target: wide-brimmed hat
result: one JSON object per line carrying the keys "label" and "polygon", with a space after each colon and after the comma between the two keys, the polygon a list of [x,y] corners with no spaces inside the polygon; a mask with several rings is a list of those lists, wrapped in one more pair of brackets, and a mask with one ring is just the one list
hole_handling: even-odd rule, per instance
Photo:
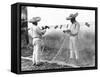
{"label": "wide-brimmed hat", "polygon": [[66,20],[72,20],[70,19],[74,18],[78,16],[78,13],[74,13],[76,14],[70,14],[69,17],[66,18]]}
{"label": "wide-brimmed hat", "polygon": [[42,19],[39,17],[34,17],[28,21],[31,23],[36,22],[38,22]]}

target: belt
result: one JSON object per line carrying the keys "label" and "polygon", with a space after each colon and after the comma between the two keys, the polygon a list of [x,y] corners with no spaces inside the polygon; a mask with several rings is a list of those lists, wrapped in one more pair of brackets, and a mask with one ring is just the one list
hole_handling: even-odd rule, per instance
{"label": "belt", "polygon": [[71,36],[77,36],[78,34],[79,33],[74,34],[70,33]]}
{"label": "belt", "polygon": [[33,39],[38,38],[42,39],[40,38],[42,37],[33,37]]}
{"label": "belt", "polygon": [[38,37],[32,37],[35,38],[40,38]]}

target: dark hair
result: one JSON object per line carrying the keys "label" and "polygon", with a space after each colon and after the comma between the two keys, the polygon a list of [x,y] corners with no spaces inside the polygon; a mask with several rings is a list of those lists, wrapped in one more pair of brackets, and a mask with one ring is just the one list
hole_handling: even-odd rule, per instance
{"label": "dark hair", "polygon": [[37,25],[38,23],[37,22],[33,22],[32,24]]}
{"label": "dark hair", "polygon": [[76,21],[76,20],[75,16],[74,18],[71,18],[71,21],[72,23]]}

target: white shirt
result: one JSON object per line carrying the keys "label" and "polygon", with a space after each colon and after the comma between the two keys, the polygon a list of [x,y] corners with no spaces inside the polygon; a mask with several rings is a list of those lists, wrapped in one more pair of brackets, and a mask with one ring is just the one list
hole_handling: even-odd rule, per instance
{"label": "white shirt", "polygon": [[42,36],[46,31],[47,30],[43,30],[38,26],[35,25],[31,23],[29,25],[29,31],[28,32],[31,37],[32,35],[32,38],[41,38]]}
{"label": "white shirt", "polygon": [[78,22],[74,22],[76,23],[71,24],[70,29],[71,30],[71,34],[77,34],[78,33],[80,28],[80,24]]}

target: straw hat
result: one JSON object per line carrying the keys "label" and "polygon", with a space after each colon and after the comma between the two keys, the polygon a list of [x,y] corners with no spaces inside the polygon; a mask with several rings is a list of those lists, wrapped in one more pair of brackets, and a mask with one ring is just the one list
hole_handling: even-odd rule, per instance
{"label": "straw hat", "polygon": [[28,21],[31,23],[36,22],[38,22],[42,19],[39,17],[34,17]]}
{"label": "straw hat", "polygon": [[66,18],[66,20],[72,20],[70,19],[74,18],[78,16],[78,13],[74,13],[76,14],[70,14],[69,17]]}

